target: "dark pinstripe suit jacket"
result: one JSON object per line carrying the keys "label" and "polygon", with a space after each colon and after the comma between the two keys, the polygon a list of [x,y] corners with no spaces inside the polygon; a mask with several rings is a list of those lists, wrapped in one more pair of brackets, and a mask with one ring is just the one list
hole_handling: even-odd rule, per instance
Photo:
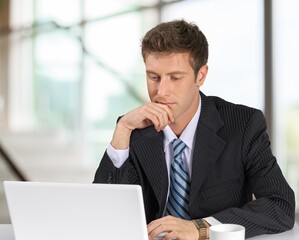
{"label": "dark pinstripe suit jacket", "polygon": [[[264,117],[261,111],[241,105],[235,105],[217,97],[208,97],[201,93],[202,109],[195,136],[192,172],[190,200],[189,204],[191,216],[194,219],[210,216],[214,217],[223,223],[237,223],[246,227],[246,237],[267,233],[277,233],[293,228],[295,207],[294,193],[287,183],[270,149],[270,143],[266,131],[266,125]],[[167,170],[163,148],[163,132],[157,133],[152,126],[141,130],[134,130],[131,136],[129,157],[120,169],[115,168],[107,154],[105,153],[95,175],[94,183],[117,183],[140,184],[143,190],[146,216],[148,222],[161,217],[165,206],[168,188],[168,181]],[[252,194],[257,198],[252,202]]]}

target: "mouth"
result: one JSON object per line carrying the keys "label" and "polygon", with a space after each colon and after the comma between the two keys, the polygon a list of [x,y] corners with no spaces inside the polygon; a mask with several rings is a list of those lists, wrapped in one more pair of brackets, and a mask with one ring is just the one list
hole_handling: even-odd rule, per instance
{"label": "mouth", "polygon": [[169,106],[169,107],[174,105],[176,103],[174,102],[156,102],[159,104],[165,105]]}

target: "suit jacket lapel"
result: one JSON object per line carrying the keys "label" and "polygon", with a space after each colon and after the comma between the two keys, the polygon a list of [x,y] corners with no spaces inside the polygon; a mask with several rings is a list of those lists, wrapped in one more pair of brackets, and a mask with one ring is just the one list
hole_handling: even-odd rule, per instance
{"label": "suit jacket lapel", "polygon": [[[200,117],[195,135],[195,143],[194,147],[191,184],[190,201],[190,208],[196,197],[199,190],[205,179],[213,167],[216,161],[224,149],[225,143],[217,134],[217,131],[223,126],[223,122],[213,102],[208,99],[205,95],[201,93],[201,97],[202,105]],[[149,127],[138,140],[133,143],[136,154],[145,173],[152,187],[160,207],[160,212],[164,210],[168,189],[168,179],[167,170],[163,145],[163,132],[157,133],[153,127]]]}
{"label": "suit jacket lapel", "polygon": [[195,135],[195,143],[194,147],[192,171],[191,182],[190,201],[189,203],[191,208],[193,202],[198,194],[197,194],[205,179],[213,168],[216,161],[219,157],[223,150],[226,142],[217,135],[218,130],[222,127],[224,123],[218,113],[216,107],[213,102],[208,99],[205,95],[201,93],[201,97],[202,105],[200,117]]}
{"label": "suit jacket lapel", "polygon": [[157,199],[159,203],[160,211],[164,210],[165,203],[167,195],[168,183],[168,179],[166,163],[164,151],[163,146],[163,132],[157,133],[153,127],[149,127],[144,135],[137,140],[139,141],[134,142],[136,154],[145,173],[152,187]]}

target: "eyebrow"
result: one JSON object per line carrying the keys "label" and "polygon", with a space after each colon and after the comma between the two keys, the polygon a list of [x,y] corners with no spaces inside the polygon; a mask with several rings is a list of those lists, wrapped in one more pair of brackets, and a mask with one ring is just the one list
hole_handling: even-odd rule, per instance
{"label": "eyebrow", "polygon": [[[184,75],[188,73],[181,71],[175,71],[167,73],[167,75],[171,75],[180,74]],[[147,74],[150,74],[161,75],[153,71],[149,70],[146,71]]]}

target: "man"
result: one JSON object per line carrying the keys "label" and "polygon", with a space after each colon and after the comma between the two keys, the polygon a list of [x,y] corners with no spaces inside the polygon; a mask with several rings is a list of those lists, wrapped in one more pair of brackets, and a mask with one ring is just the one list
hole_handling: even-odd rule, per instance
{"label": "man", "polygon": [[208,97],[199,91],[207,76],[208,44],[206,38],[196,25],[181,20],[160,24],[148,32],[142,40],[142,54],[145,63],[148,93],[151,101],[125,114],[118,120],[111,143],[103,157],[94,179],[94,183],[109,183],[138,184],[142,186],[148,228],[149,240],[162,233],[165,239],[205,239],[208,235],[208,227],[216,223],[235,223],[246,227],[246,238],[261,234],[282,232],[292,228],[294,224],[294,194],[284,178],[275,158],[271,153],[270,144],[266,131],[265,119],[261,111],[241,105],[235,105],[217,97]]}

